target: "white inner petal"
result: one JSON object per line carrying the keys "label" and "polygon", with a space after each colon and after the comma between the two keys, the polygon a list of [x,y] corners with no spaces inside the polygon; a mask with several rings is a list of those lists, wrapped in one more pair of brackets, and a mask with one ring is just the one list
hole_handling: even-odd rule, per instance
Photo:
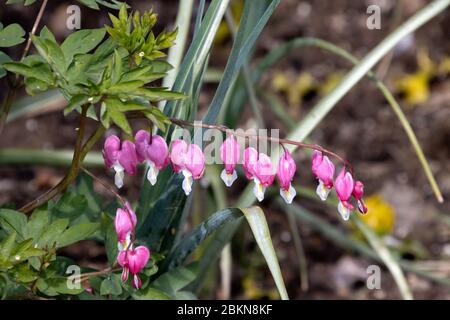
{"label": "white inner petal", "polygon": [[158,170],[153,162],[149,160],[148,163],[149,168],[147,172],[147,178],[148,180],[151,184],[153,186],[155,185],[157,181],[157,177],[159,173],[159,170]]}
{"label": "white inner petal", "polygon": [[223,169],[220,176],[221,178],[224,182],[227,187],[230,187],[237,178],[237,174],[235,170],[234,170],[232,174],[228,174],[226,170],[224,169]]}
{"label": "white inner petal", "polygon": [[322,201],[325,201],[327,198],[331,190],[324,185],[322,180],[319,180],[319,185],[317,186],[316,193]]}
{"label": "white inner petal", "polygon": [[290,186],[288,190],[286,190],[280,189],[280,193],[281,197],[285,200],[286,203],[291,204],[293,200],[293,199],[296,195],[296,190],[292,187],[291,183]]}
{"label": "white inner petal", "polygon": [[338,210],[343,220],[346,221],[349,219],[350,213],[350,209],[346,208],[342,203],[341,200],[338,205]]}
{"label": "white inner petal", "polygon": [[255,196],[258,200],[260,202],[264,199],[264,195],[266,188],[261,183],[258,178],[254,177],[254,183],[253,192]]}
{"label": "white inner petal", "polygon": [[114,165],[113,164],[113,168],[115,171],[115,184],[119,189],[122,188],[123,184],[124,176],[124,168],[116,161]]}
{"label": "white inner petal", "polygon": [[192,175],[188,170],[183,169],[182,172],[182,173],[184,176],[184,181],[183,179],[182,187],[186,195],[188,195],[190,194],[192,190],[192,186],[193,182]]}

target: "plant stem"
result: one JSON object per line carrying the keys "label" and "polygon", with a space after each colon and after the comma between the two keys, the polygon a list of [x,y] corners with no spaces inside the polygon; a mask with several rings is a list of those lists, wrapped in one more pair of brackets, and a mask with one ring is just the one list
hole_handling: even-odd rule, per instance
{"label": "plant stem", "polygon": [[261,136],[256,134],[237,132],[225,126],[221,125],[217,125],[207,124],[192,122],[180,119],[170,118],[169,120],[174,124],[183,127],[189,126],[190,127],[199,127],[209,129],[213,129],[221,131],[230,134],[248,139],[255,139],[259,140],[261,139],[274,142],[281,144],[287,144],[309,149],[316,150],[329,155],[339,160],[343,165],[347,166],[350,172],[354,174],[352,166],[348,161],[337,154],[319,145],[307,143],[300,142],[288,139],[279,138],[275,138],[270,136]]}
{"label": "plant stem", "polygon": [[[15,98],[17,91],[20,86],[19,76],[17,74],[12,84],[1,110],[0,119],[0,136],[3,131],[4,127],[6,123],[7,117],[11,109],[12,104]],[[27,41],[26,45],[22,54],[22,61],[28,53],[31,45],[32,37],[36,32],[48,2],[48,0],[43,0],[37,16]]]}
{"label": "plant stem", "polygon": [[45,203],[60,193],[64,190],[76,179],[79,170],[80,164],[82,160],[88,151],[85,147],[90,142],[92,145],[96,142],[90,141],[95,134],[94,133],[83,148],[82,145],[85,130],[86,120],[86,116],[89,105],[82,106],[82,112],[80,116],[80,124],[78,130],[77,138],[73,157],[71,166],[68,171],[65,177],[55,186],[42,195],[37,198],[19,209],[20,212],[26,213],[30,212],[44,203]]}
{"label": "plant stem", "polygon": [[126,206],[126,202],[122,196],[120,196],[120,195],[115,188],[96,176],[91,172],[85,168],[81,166],[81,170],[85,172],[87,174],[92,178],[101,184],[104,188],[110,192],[121,202],[124,207]]}

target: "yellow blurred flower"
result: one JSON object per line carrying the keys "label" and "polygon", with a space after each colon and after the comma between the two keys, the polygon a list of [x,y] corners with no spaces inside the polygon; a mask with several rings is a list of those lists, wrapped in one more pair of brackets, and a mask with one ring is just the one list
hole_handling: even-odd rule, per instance
{"label": "yellow blurred flower", "polygon": [[313,77],[310,73],[306,72],[300,73],[296,79],[292,80],[287,74],[283,72],[278,71],[274,73],[271,84],[273,89],[276,91],[285,93],[288,99],[289,105],[293,106],[297,106],[301,105],[304,96],[309,92],[314,89],[315,85],[314,83],[315,81]]}
{"label": "yellow blurred flower", "polygon": [[343,77],[343,73],[338,71],[339,72],[334,72],[328,75],[324,82],[323,82],[318,86],[318,90],[319,94],[323,96],[328,94],[330,92],[339,84]]}
{"label": "yellow blurred flower", "polygon": [[253,300],[259,300],[266,297],[270,299],[271,300],[275,300],[279,299],[279,295],[277,290],[274,288],[275,289],[266,290],[259,287],[256,283],[252,276],[248,276],[243,279],[242,284],[244,290],[244,294],[246,298]]}
{"label": "yellow blurred flower", "polygon": [[[220,24],[218,28],[214,39],[214,43],[216,44],[220,44],[224,43],[231,34],[230,35],[230,30],[228,26],[228,24],[224,19]],[[232,15],[237,26],[238,26],[240,21],[241,15],[243,10],[244,2],[243,0],[236,0],[231,2],[231,9]]]}
{"label": "yellow blurred flower", "polygon": [[389,234],[393,231],[395,220],[395,214],[394,209],[382,196],[378,194],[374,194],[367,198],[366,199],[365,203],[368,208],[368,213],[360,216],[361,220],[365,222],[369,227],[379,235],[383,236]]}
{"label": "yellow blurred flower", "polygon": [[398,92],[402,93],[407,104],[414,105],[426,102],[428,99],[430,94],[429,81],[436,69],[435,63],[431,60],[426,49],[420,49],[416,57],[417,62],[418,66],[418,70],[412,74],[406,75],[400,78],[394,83],[396,88]]}

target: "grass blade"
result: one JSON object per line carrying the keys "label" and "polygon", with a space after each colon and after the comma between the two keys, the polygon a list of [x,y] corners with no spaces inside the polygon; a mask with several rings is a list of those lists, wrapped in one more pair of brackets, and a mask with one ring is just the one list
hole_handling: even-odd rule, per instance
{"label": "grass blade", "polygon": [[243,208],[241,209],[245,216],[251,228],[256,241],[262,253],[271,272],[282,300],[289,300],[276,254],[272,242],[268,226],[263,211],[258,207],[252,207],[250,208]]}

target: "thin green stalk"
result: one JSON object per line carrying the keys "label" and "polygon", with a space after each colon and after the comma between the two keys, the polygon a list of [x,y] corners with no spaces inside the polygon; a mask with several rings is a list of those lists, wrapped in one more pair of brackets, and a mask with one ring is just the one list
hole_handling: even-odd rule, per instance
{"label": "thin green stalk", "polygon": [[[252,110],[259,128],[263,128],[265,127],[264,123],[264,119],[261,112],[261,107],[256,95],[253,83],[251,79],[251,71],[249,66],[247,62],[244,62],[242,68],[242,74],[244,79]],[[228,8],[225,13],[225,17],[230,30],[234,40],[236,40],[237,32],[237,28],[234,21],[230,8]]]}
{"label": "thin green stalk", "polygon": [[301,289],[305,292],[308,291],[309,285],[308,275],[308,271],[306,257],[300,234],[295,218],[291,212],[286,212],[287,217],[289,225],[293,239],[294,246],[296,250],[296,252],[299,264],[299,276]]}
{"label": "thin green stalk", "polygon": [[[35,165],[70,167],[73,157],[73,150],[42,150],[24,149],[8,148],[0,150],[0,165]],[[102,154],[99,152],[92,152],[87,155],[83,162],[83,166],[88,167],[100,167],[104,165]]]}
{"label": "thin green stalk", "polygon": [[100,136],[104,133],[104,128],[100,125],[98,129],[95,131],[84,145],[82,144],[86,125],[86,116],[89,105],[85,105],[82,109],[82,112],[80,116],[80,122],[72,162],[70,167],[64,178],[55,186],[40,196],[18,210],[24,213],[28,213],[56,196],[63,191],[76,179],[82,162],[84,158]]}

